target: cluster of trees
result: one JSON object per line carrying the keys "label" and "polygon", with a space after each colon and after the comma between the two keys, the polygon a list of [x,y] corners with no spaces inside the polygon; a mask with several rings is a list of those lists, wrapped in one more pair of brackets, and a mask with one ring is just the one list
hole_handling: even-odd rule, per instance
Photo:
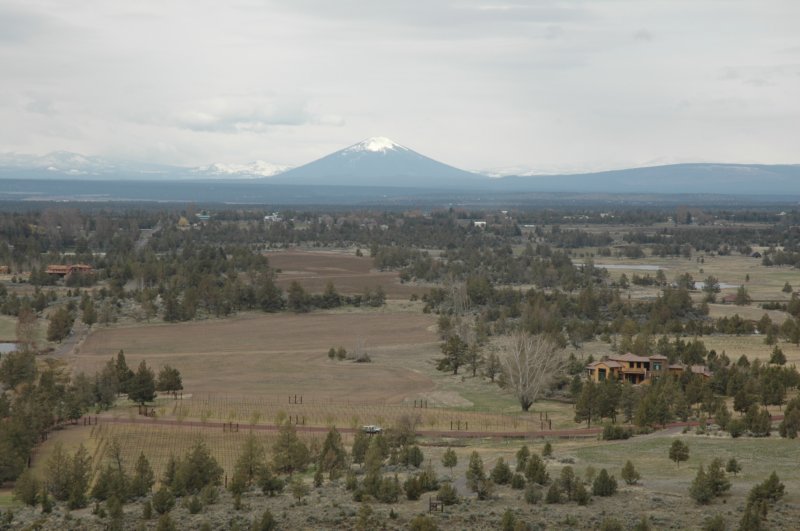
{"label": "cluster of trees", "polygon": [[179,371],[167,365],[160,370],[157,378],[143,360],[136,371],[129,369],[121,350],[115,358],[111,358],[101,370],[91,377],[80,372],[71,379],[56,360],[47,360],[40,366],[31,350],[22,350],[6,354],[0,360],[0,384],[4,390],[0,394],[0,481],[13,480],[23,471],[35,446],[47,437],[48,432],[56,426],[65,422],[74,422],[92,408],[109,408],[120,393],[127,393],[130,399],[140,403],[153,400],[156,390],[173,394],[182,389],[182,379]]}
{"label": "cluster of trees", "polygon": [[[531,452],[527,446],[520,447],[516,455],[515,472],[501,457],[487,476],[480,454],[472,452],[466,473],[467,485],[470,490],[476,493],[479,499],[490,499],[496,485],[510,485],[513,489],[524,490],[524,500],[531,504],[536,504],[543,500],[548,504],[558,504],[573,501],[581,505],[587,505],[593,496],[610,496],[617,492],[617,480],[603,468],[598,475],[591,467],[588,471],[585,480],[577,477],[572,467],[567,466],[562,469],[558,478],[552,480],[542,457],[550,457],[552,450],[549,442],[542,451],[543,456]],[[631,469],[623,475],[635,483],[640,477],[631,464]]]}
{"label": "cluster of trees", "polygon": [[[681,377],[664,376],[647,386],[634,386],[628,382],[607,379],[600,383],[584,382],[576,375],[571,384],[571,391],[576,400],[575,422],[597,423],[605,419],[615,423],[619,415],[624,422],[643,427],[667,424],[675,420],[686,420],[692,415],[712,417],[719,426],[737,437],[746,431],[755,436],[770,435],[771,417],[764,406],[784,404],[788,393],[800,385],[800,375],[794,366],[789,367],[775,364],[764,364],[757,360],[750,362],[744,355],[734,364],[725,355],[717,356],[715,352],[709,352],[704,362],[714,370],[711,379],[685,371]],[[792,402],[782,423],[781,435],[794,437],[800,427],[800,413],[795,413],[800,403]],[[733,397],[733,409],[741,415],[735,419],[723,401],[724,396]]]}

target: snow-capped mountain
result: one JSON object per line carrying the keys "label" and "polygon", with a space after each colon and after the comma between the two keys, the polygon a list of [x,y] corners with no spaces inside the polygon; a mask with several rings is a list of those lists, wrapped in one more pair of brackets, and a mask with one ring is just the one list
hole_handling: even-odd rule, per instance
{"label": "snow-capped mountain", "polygon": [[473,188],[478,185],[486,185],[487,177],[461,170],[426,157],[385,137],[372,137],[310,163],[287,171],[271,179],[271,182],[278,182],[288,184],[402,187],[415,188],[457,188],[464,187]]}
{"label": "snow-capped mountain", "polygon": [[258,160],[243,164],[235,164],[215,163],[202,167],[194,168],[192,172],[200,175],[219,176],[226,176],[248,178],[270,177],[287,171],[290,167],[282,165],[275,164],[261,160]]}
{"label": "snow-capped mountain", "polygon": [[130,161],[115,160],[94,156],[88,156],[66,151],[56,151],[42,155],[36,155],[12,153],[0,153],[0,178],[103,180],[191,180],[252,179],[272,176],[285,171],[288,167],[259,160],[244,164],[226,164],[218,163],[196,168]]}
{"label": "snow-capped mountain", "polygon": [[12,153],[0,153],[0,167],[9,168],[45,170],[54,174],[63,174],[74,177],[83,175],[98,174],[112,169],[116,166],[111,162],[99,157],[89,157],[79,154],[66,151],[55,151],[44,155],[35,155]]}

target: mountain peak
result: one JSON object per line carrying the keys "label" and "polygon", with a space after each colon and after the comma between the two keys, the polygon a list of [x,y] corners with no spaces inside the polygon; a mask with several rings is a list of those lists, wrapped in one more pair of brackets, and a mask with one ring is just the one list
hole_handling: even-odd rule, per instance
{"label": "mountain peak", "polygon": [[403,150],[408,150],[406,148],[385,137],[371,137],[361,142],[349,147],[344,150],[346,152],[373,152],[384,153],[388,151]]}

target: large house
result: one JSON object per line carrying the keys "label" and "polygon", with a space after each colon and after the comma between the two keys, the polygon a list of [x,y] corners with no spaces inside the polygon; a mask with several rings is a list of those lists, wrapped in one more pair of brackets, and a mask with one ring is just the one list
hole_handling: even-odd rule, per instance
{"label": "large house", "polygon": [[623,355],[614,355],[589,364],[586,369],[588,377],[595,382],[600,382],[609,378],[622,381],[627,381],[633,384],[649,383],[652,379],[664,374],[680,375],[687,371],[707,378],[711,378],[711,372],[703,365],[668,364],[668,358],[658,354],[646,357],[634,355],[630,352]]}
{"label": "large house", "polygon": [[66,265],[56,264],[52,264],[47,267],[45,272],[50,275],[59,276],[63,277],[75,273],[92,273],[94,269],[90,266],[85,264],[70,264]]}

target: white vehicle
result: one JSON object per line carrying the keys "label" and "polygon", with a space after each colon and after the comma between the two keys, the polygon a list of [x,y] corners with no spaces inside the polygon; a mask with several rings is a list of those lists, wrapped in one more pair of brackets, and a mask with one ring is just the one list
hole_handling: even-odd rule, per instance
{"label": "white vehicle", "polygon": [[362,427],[362,431],[369,434],[377,434],[382,432],[382,428],[378,426],[372,425],[366,425]]}

